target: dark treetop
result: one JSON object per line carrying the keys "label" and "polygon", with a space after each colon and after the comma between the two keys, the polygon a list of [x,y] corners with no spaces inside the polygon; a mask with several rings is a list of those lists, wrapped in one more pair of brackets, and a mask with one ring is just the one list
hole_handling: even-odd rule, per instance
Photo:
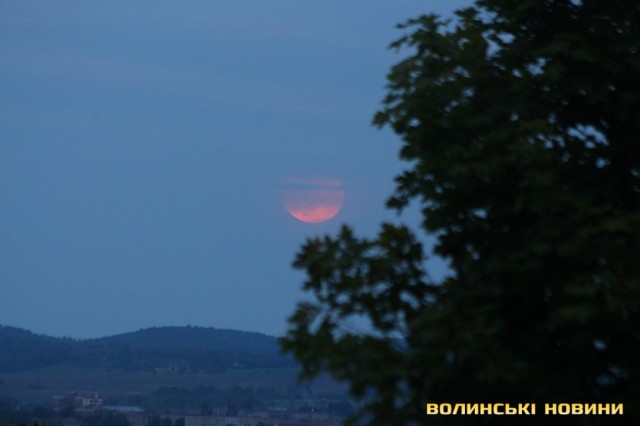
{"label": "dark treetop", "polygon": [[[298,253],[294,265],[308,274],[304,287],[314,297],[293,312],[283,347],[302,362],[307,377],[324,370],[349,383],[353,394],[366,402],[356,418],[371,424],[490,424],[499,420],[481,416],[425,416],[425,402],[613,402],[626,404],[621,422],[635,425],[640,417],[640,263],[640,76],[640,3],[631,1],[569,0],[485,0],[458,12],[456,21],[449,24],[430,14],[401,25],[405,35],[391,46],[407,55],[389,72],[388,94],[374,124],[393,128],[402,141],[400,156],[408,163],[387,206],[401,210],[413,201],[422,208],[422,230],[436,237],[435,252],[449,262],[450,274],[441,282],[431,282],[424,266],[426,255],[417,231],[384,223],[376,239],[360,239],[346,225],[337,236],[310,239]],[[358,334],[342,325],[351,317],[367,318],[372,331]],[[611,420],[598,415],[571,418],[578,424],[604,424]],[[540,419],[520,416],[516,424],[540,424]]]}

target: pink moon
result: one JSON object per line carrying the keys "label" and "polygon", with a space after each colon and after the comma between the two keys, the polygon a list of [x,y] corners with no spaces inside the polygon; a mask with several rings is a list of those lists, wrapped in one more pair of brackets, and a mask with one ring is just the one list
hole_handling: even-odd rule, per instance
{"label": "pink moon", "polygon": [[342,182],[336,179],[291,179],[287,181],[296,189],[288,189],[284,191],[284,195],[285,207],[291,216],[300,221],[307,223],[320,223],[330,220],[338,214],[342,207],[344,196],[344,192]]}

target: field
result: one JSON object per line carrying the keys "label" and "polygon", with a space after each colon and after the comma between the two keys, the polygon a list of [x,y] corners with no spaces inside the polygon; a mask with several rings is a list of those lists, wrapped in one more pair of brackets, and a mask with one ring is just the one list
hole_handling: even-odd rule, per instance
{"label": "field", "polygon": [[[53,366],[45,368],[20,372],[0,373],[0,396],[9,397],[22,403],[44,405],[49,404],[52,396],[67,394],[74,391],[89,392],[96,392],[106,399],[149,394],[161,387],[173,387],[191,389],[197,386],[214,386],[220,389],[230,388],[234,385],[260,387],[271,387],[281,391],[296,383],[297,368],[275,369],[238,369],[216,374],[188,374],[164,372],[158,373],[145,372],[111,371],[85,368],[74,366]],[[345,387],[325,376],[315,380],[310,385],[316,395],[322,394],[341,395],[345,393]]]}

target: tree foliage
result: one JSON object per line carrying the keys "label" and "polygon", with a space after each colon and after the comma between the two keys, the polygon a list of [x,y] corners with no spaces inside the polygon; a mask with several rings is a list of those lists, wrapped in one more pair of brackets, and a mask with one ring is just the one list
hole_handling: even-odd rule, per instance
{"label": "tree foliage", "polygon": [[[399,26],[406,34],[391,46],[407,55],[388,73],[388,93],[373,123],[391,127],[403,141],[399,156],[408,163],[387,206],[400,211],[413,202],[422,208],[422,231],[436,237],[435,253],[448,261],[451,273],[440,282],[432,282],[425,268],[426,253],[419,232],[397,225],[383,224],[376,238],[359,238],[345,225],[338,235],[308,239],[293,263],[308,274],[303,288],[314,296],[312,301],[300,303],[289,319],[289,329],[281,345],[302,363],[304,376],[311,377],[324,370],[349,384],[352,394],[364,402],[352,421],[374,424],[410,424],[426,422],[425,402],[625,402],[625,419],[632,423],[640,417],[640,374],[640,84],[640,3],[620,0],[478,0],[472,7],[459,10],[453,23],[428,14]],[[368,319],[372,331],[358,334],[343,326],[351,317]],[[461,419],[429,418],[432,425],[439,421],[487,424],[496,419],[469,416]],[[601,424],[607,420],[597,416],[575,418],[583,424]],[[517,424],[539,420],[520,417]]]}
{"label": "tree foliage", "polygon": [[131,426],[131,424],[124,415],[120,413],[104,412],[98,412],[86,416],[82,419],[81,426]]}

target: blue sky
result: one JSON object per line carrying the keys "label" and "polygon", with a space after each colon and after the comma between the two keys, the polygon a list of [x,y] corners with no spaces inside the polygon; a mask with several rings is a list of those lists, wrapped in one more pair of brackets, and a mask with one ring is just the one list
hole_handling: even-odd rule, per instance
{"label": "blue sky", "polygon": [[[384,95],[385,74],[401,58],[386,46],[401,35],[394,24],[423,13],[447,14],[468,1],[239,1],[46,1],[4,0],[0,8],[0,323],[58,336],[94,337],[163,325],[194,325],[257,331],[279,336],[286,330],[285,319],[304,296],[299,288],[305,276],[289,267],[296,251],[307,237],[335,232],[341,223],[351,224],[360,235],[374,234],[380,220],[396,220],[395,214],[384,210],[384,201],[393,191],[392,179],[403,167],[397,156],[399,141],[390,131],[375,129],[370,122]],[[307,225],[292,218],[283,205],[283,192],[292,179],[340,179],[344,186],[344,207],[332,221]],[[416,222],[410,212],[405,220]]]}

